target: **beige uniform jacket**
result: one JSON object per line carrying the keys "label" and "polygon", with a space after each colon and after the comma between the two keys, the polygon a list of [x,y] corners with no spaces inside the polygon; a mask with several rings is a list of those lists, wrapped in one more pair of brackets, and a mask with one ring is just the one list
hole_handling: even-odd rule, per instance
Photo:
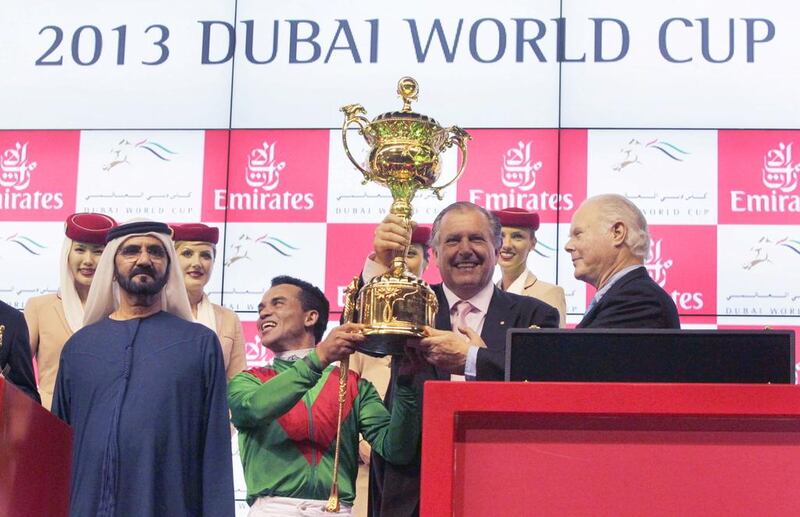
{"label": "beige uniform jacket", "polygon": [[231,378],[246,368],[246,354],[242,328],[241,323],[237,315],[232,311],[216,304],[212,304],[215,316],[216,324],[216,332],[218,336],[223,354],[227,380]]}
{"label": "beige uniform jacket", "polygon": [[32,354],[36,361],[39,374],[39,385],[38,390],[42,400],[42,405],[49,410],[52,404],[53,392],[59,365],[61,351],[65,343],[72,333],[66,319],[61,300],[55,293],[29,298],[25,307],[24,312],[29,331]]}
{"label": "beige uniform jacket", "polygon": [[[559,326],[563,328],[566,323],[566,301],[564,289],[561,287],[538,279],[531,271],[526,269],[526,271],[512,283],[506,291],[515,294],[533,297],[542,301],[554,307],[559,311],[560,319]],[[502,289],[502,280],[498,282],[497,286]]]}

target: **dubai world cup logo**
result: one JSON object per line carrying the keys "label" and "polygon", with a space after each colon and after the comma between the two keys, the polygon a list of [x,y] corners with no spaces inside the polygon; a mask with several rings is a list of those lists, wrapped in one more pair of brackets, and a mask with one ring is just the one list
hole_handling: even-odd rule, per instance
{"label": "dubai world cup logo", "polygon": [[30,185],[31,177],[31,173],[37,166],[37,162],[33,161],[29,161],[27,154],[28,150],[28,142],[22,144],[17,141],[14,147],[4,150],[0,158],[0,186],[17,190],[24,190]]}
{"label": "dubai world cup logo", "polygon": [[251,260],[250,251],[264,249],[269,253],[276,253],[281,256],[286,257],[291,257],[296,252],[301,249],[286,240],[268,234],[264,234],[257,237],[253,237],[246,233],[242,233],[230,246],[231,252],[228,259],[225,262],[225,266],[229,267],[235,263],[244,260]]}
{"label": "dubai world cup logo", "polygon": [[528,192],[536,185],[536,174],[542,167],[542,160],[534,161],[532,153],[532,141],[525,142],[519,141],[516,146],[509,149],[503,154],[503,162],[501,168],[501,181],[506,187]]}
{"label": "dubai world cup logo", "polygon": [[786,144],[781,141],[776,148],[768,150],[764,157],[764,162],[762,170],[762,181],[765,187],[774,190],[779,190],[785,193],[791,193],[797,188],[798,182],[798,174],[800,171],[800,164],[793,164],[792,149],[793,143]]}
{"label": "dubai world cup logo", "polygon": [[280,172],[284,169],[286,165],[285,161],[278,161],[276,158],[276,142],[270,143],[264,141],[261,146],[251,150],[248,155],[245,173],[245,179],[248,185],[254,188],[260,188],[266,191],[271,191],[277,187],[280,179]]}
{"label": "dubai world cup logo", "polygon": [[787,236],[778,239],[762,236],[750,248],[751,255],[746,260],[742,266],[743,270],[752,270],[757,267],[760,269],[767,264],[775,264],[774,260],[779,256],[782,262],[787,257],[791,257],[796,258],[800,257],[800,240],[791,238]]}
{"label": "dubai world cup logo", "polygon": [[109,172],[113,169],[123,166],[130,166],[138,160],[155,158],[159,161],[170,162],[177,153],[160,143],[146,138],[138,141],[131,141],[126,138],[122,138],[112,146],[109,159],[102,167],[102,171]]}
{"label": "dubai world cup logo", "polygon": [[645,156],[653,155],[654,157],[665,158],[670,161],[677,162],[683,162],[690,153],[667,141],[656,138],[645,142],[634,138],[626,143],[620,150],[621,155],[617,162],[612,166],[612,170],[616,172],[621,172],[628,167],[644,165],[645,161]]}

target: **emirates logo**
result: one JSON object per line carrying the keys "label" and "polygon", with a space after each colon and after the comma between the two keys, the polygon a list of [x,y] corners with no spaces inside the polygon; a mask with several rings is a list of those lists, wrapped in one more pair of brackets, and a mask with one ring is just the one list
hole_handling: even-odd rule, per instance
{"label": "emirates logo", "polygon": [[534,161],[532,154],[532,142],[529,141],[524,143],[521,140],[516,146],[509,149],[503,154],[503,162],[501,168],[501,180],[504,185],[509,188],[516,188],[522,191],[526,192],[532,189],[536,183],[536,173],[542,168],[542,161]]}
{"label": "emirates logo", "polygon": [[793,143],[786,144],[781,141],[776,148],[768,150],[764,157],[764,164],[762,170],[762,181],[765,187],[787,193],[791,193],[797,188],[798,182],[798,174],[800,171],[800,164],[794,164],[792,157],[792,147]]}
{"label": "emirates logo", "polygon": [[245,180],[250,187],[256,188],[260,188],[266,191],[271,191],[277,187],[280,179],[280,172],[285,168],[286,162],[276,160],[276,143],[269,144],[265,140],[260,147],[252,149],[248,155],[247,164],[245,172]]}
{"label": "emirates logo", "polygon": [[662,239],[660,239],[651,243],[648,261],[644,264],[651,277],[657,284],[663,288],[667,281],[667,273],[673,264],[673,259],[666,259],[662,258]]}
{"label": "emirates logo", "polygon": [[763,158],[763,164],[761,172],[762,183],[769,191],[760,193],[751,193],[744,190],[731,190],[731,212],[768,213],[800,213],[800,196],[795,191],[798,185],[798,173],[800,173],[800,164],[794,164],[792,153],[793,143],[778,142],[777,147],[767,150]]}
{"label": "emirates logo", "polygon": [[0,186],[20,191],[25,189],[30,185],[31,177],[31,173],[37,166],[37,162],[28,160],[27,154],[28,148],[28,142],[21,144],[17,141],[15,146],[4,151],[0,157]]}

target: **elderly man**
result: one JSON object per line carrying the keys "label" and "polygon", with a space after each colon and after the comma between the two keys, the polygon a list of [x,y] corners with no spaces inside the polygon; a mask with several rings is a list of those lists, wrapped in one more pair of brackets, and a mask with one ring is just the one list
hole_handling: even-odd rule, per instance
{"label": "elderly man", "polygon": [[87,300],[84,326],[69,339],[62,351],[52,411],[74,428],[74,442],[70,510],[71,516],[120,515],[155,516],[234,516],[234,503],[225,373],[219,342],[213,331],[192,321],[192,314],[170,236],[170,229],[163,223],[140,221],[119,226],[108,233],[108,243],[99,262]]}
{"label": "elderly man", "polygon": [[498,282],[498,287],[511,293],[534,297],[558,309],[560,316],[560,326],[564,328],[566,321],[566,301],[564,289],[559,286],[540,280],[527,266],[528,255],[536,248],[537,240],[535,233],[540,224],[540,219],[537,213],[518,208],[509,208],[491,212],[498,219],[502,226],[502,246],[499,253],[498,262],[503,276]]}
{"label": "elderly man", "polygon": [[673,299],[650,278],[643,264],[649,251],[650,239],[645,218],[639,209],[625,197],[615,194],[605,194],[589,198],[583,202],[572,218],[570,237],[565,246],[565,250],[570,253],[575,270],[575,277],[595,287],[597,292],[577,328],[680,328],[679,318]]}
{"label": "elderly man", "polygon": [[[501,380],[504,375],[505,344],[507,330],[511,328],[558,327],[560,315],[556,309],[537,299],[504,292],[491,283],[501,243],[501,227],[496,218],[480,206],[467,202],[457,202],[446,207],[434,220],[430,244],[444,283],[432,286],[440,303],[434,328],[427,328],[427,335],[417,345],[432,367],[416,380],[421,383],[428,379],[449,379],[451,374],[465,374],[467,379],[488,380]],[[373,472],[370,503],[372,515],[417,515],[419,511],[419,463],[407,466],[392,465],[373,455]],[[375,229],[374,252],[365,265],[364,275],[367,280],[387,270],[395,253],[402,252],[409,238],[409,232],[401,219],[390,215]]]}

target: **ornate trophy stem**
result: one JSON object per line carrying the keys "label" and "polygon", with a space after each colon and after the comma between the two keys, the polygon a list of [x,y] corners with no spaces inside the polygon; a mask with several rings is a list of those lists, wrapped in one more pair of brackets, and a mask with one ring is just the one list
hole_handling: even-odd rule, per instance
{"label": "ornate trophy stem", "polygon": [[[351,104],[340,108],[345,116],[342,132],[343,145],[348,158],[363,176],[364,182],[373,181],[388,188],[394,201],[389,212],[400,218],[407,229],[411,228],[412,200],[419,189],[430,189],[441,200],[441,190],[458,179],[466,166],[466,143],[471,137],[459,127],[444,128],[430,117],[412,111],[410,104],[418,99],[419,85],[413,78],[403,76],[398,83],[397,92],[404,102],[401,110],[381,114],[371,121],[367,120],[365,108],[358,104]],[[374,356],[403,355],[407,339],[423,337],[425,326],[432,326],[438,306],[436,297],[429,285],[409,272],[406,261],[409,246],[393,255],[388,272],[371,280],[362,288],[357,301],[357,320],[365,325],[363,332],[366,338],[359,346],[360,351]],[[456,177],[436,187],[441,171],[440,154],[455,145],[460,149],[461,161]],[[346,141],[349,127],[356,127],[370,149],[367,160],[355,160]]]}
{"label": "ornate trophy stem", "polygon": [[[349,357],[340,361],[340,370],[338,394],[338,405],[337,428],[331,490],[328,501],[323,511],[334,513],[339,511],[340,507],[338,493],[338,472],[341,444],[341,430],[344,405],[346,400],[349,365]],[[356,299],[358,292],[359,276],[355,276],[351,282],[345,290],[345,303],[342,317],[344,323],[348,323],[353,322]]]}
{"label": "ornate trophy stem", "polygon": [[[401,218],[406,229],[411,229],[411,217],[413,210],[409,200],[396,198],[390,208],[390,213]],[[406,244],[403,250],[399,252],[394,256],[390,272],[393,277],[400,278],[409,274],[406,262],[406,257],[411,242]]]}

